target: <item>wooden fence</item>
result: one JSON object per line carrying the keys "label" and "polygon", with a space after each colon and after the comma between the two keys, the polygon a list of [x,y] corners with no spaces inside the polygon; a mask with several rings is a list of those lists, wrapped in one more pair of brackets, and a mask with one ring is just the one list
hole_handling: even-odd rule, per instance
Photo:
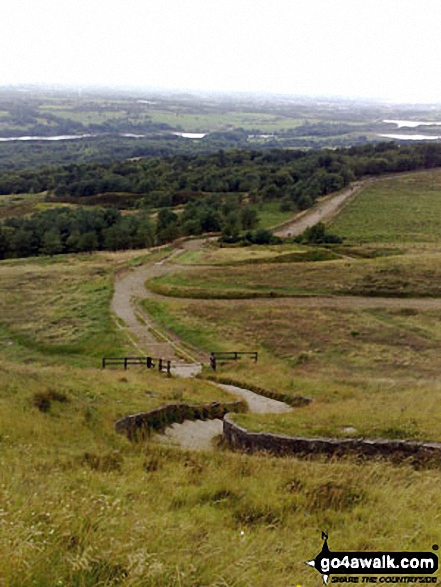
{"label": "wooden fence", "polygon": [[104,369],[108,366],[123,365],[126,371],[129,365],[142,365],[149,369],[154,369],[156,364],[160,372],[166,371],[168,375],[170,375],[171,365],[171,361],[166,359],[149,357],[150,356],[142,356],[136,357],[131,356],[127,357],[104,357],[102,360],[102,368]]}
{"label": "wooden fence", "polygon": [[232,360],[236,361],[243,356],[249,356],[254,359],[256,363],[258,359],[258,352],[250,352],[232,351],[230,352],[214,352],[210,353],[210,365],[213,370],[216,370],[217,366],[217,361],[232,361]]}

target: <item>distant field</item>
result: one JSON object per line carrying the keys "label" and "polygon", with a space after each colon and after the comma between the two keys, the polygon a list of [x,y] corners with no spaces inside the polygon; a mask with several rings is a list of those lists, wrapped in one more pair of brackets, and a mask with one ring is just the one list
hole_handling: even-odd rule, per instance
{"label": "distant field", "polygon": [[304,123],[301,119],[262,113],[242,112],[215,112],[208,114],[203,113],[199,114],[193,114],[181,112],[177,108],[175,112],[160,111],[153,109],[147,112],[151,118],[152,122],[169,124],[172,127],[180,128],[184,131],[193,132],[223,131],[235,128],[241,128],[245,130],[257,130],[268,133],[276,132],[281,130],[295,128]]}
{"label": "distant field", "polygon": [[441,215],[441,169],[424,172],[420,172],[378,182],[365,188],[343,211],[331,225],[333,232],[353,243],[396,243],[437,242],[441,241],[441,224],[438,219]]}
{"label": "distant field", "polygon": [[53,107],[41,107],[41,113],[49,112],[54,114],[58,117],[86,124],[102,123],[107,120],[120,119],[127,119],[127,112],[123,108],[120,112],[116,111],[97,110],[95,111],[77,111],[70,109],[57,108],[52,106]]}
{"label": "distant field", "polygon": [[[173,128],[189,132],[225,131],[234,128],[242,128],[246,130],[258,130],[265,134],[295,128],[303,124],[304,120],[294,117],[276,115],[257,112],[242,112],[232,111],[204,113],[193,113],[185,112],[178,106],[162,110],[157,107],[147,107],[142,111],[130,112],[131,104],[122,102],[120,111],[101,109],[98,101],[95,109],[79,111],[60,105],[45,105],[39,108],[43,116],[45,112],[53,113],[62,118],[85,124],[101,123],[106,120],[117,119],[128,119],[138,122],[142,121],[166,124]],[[312,124],[317,120],[308,119]]]}

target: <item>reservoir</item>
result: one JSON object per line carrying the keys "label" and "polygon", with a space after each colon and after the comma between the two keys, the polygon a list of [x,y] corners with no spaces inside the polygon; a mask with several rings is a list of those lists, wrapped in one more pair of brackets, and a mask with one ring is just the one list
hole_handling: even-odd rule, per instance
{"label": "reservoir", "polygon": [[437,135],[432,135],[412,134],[379,134],[378,136],[385,138],[400,140],[416,140],[420,141],[425,140],[437,140],[441,139],[441,136]]}
{"label": "reservoir", "polygon": [[0,137],[0,142],[21,141],[51,141],[70,140],[88,138],[98,136],[91,134],[84,134],[82,135],[70,135],[48,136],[31,136],[9,137]]}
{"label": "reservoir", "polygon": [[197,133],[179,132],[174,132],[171,134],[185,138],[194,139],[201,139],[205,137],[208,133]]}
{"label": "reservoir", "polygon": [[441,126],[441,122],[414,121],[404,120],[397,120],[393,119],[391,120],[383,120],[384,123],[396,124],[398,128],[405,128],[403,127],[412,128],[416,128],[420,126]]}

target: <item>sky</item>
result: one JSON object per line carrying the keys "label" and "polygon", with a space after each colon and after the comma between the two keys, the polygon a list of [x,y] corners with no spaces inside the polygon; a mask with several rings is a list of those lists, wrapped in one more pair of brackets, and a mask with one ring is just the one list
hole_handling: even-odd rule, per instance
{"label": "sky", "polygon": [[373,98],[398,102],[441,102],[441,0],[1,0],[0,85],[35,84],[130,86],[185,90],[267,92],[279,94]]}

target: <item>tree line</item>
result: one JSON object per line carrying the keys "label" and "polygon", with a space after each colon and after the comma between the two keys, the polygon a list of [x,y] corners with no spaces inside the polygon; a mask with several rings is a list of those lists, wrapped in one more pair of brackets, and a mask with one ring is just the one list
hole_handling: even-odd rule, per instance
{"label": "tree line", "polygon": [[[441,144],[422,144],[400,147],[392,142],[337,150],[302,151],[276,150],[263,151],[233,150],[201,155],[188,155],[120,161],[107,164],[73,164],[2,175],[0,179],[0,194],[48,191],[48,200],[84,204],[91,203],[90,207],[64,207],[38,212],[29,217],[11,217],[0,224],[0,258],[99,250],[115,250],[146,247],[172,241],[180,236],[197,235],[206,232],[220,232],[225,242],[237,242],[247,232],[247,242],[264,242],[272,237],[267,234],[251,232],[258,227],[257,202],[276,201],[283,210],[305,209],[313,205],[317,197],[340,190],[354,180],[365,176],[441,166]],[[135,209],[122,213],[118,207]]]}
{"label": "tree line", "polygon": [[95,208],[91,209],[62,207],[35,213],[29,217],[11,217],[0,223],[0,258],[37,256],[38,255],[55,255],[63,253],[91,252],[97,250],[108,250],[133,249],[149,247],[155,243],[155,231],[152,223],[146,214],[140,213],[136,215],[124,216],[115,208]]}
{"label": "tree line", "polygon": [[300,209],[310,207],[317,197],[339,190],[355,179],[371,175],[375,176],[387,173],[431,168],[441,165],[441,144],[421,144],[400,146],[392,142],[371,144],[345,149],[307,151],[274,149],[266,151],[236,149],[200,155],[181,155],[166,157],[153,157],[107,163],[72,164],[2,174],[0,178],[0,194],[36,192],[46,191],[59,201],[71,202],[81,198],[81,204],[96,203],[93,197],[111,194],[128,194],[135,197],[125,201],[139,207],[172,207],[207,194],[225,193],[248,194],[251,199],[275,200],[279,199]]}
{"label": "tree line", "polygon": [[5,219],[0,225],[0,259],[44,255],[52,256],[65,253],[92,252],[98,250],[122,250],[144,248],[173,241],[182,236],[196,235],[208,232],[217,232],[230,238],[230,242],[234,242],[242,231],[248,231],[253,236],[252,230],[257,226],[259,218],[256,210],[237,197],[217,196],[206,198],[201,202],[189,202],[179,214],[169,208],[161,208],[153,218],[144,209],[133,213],[123,214],[116,208],[107,208],[59,207],[35,213],[30,216],[15,216]]}

